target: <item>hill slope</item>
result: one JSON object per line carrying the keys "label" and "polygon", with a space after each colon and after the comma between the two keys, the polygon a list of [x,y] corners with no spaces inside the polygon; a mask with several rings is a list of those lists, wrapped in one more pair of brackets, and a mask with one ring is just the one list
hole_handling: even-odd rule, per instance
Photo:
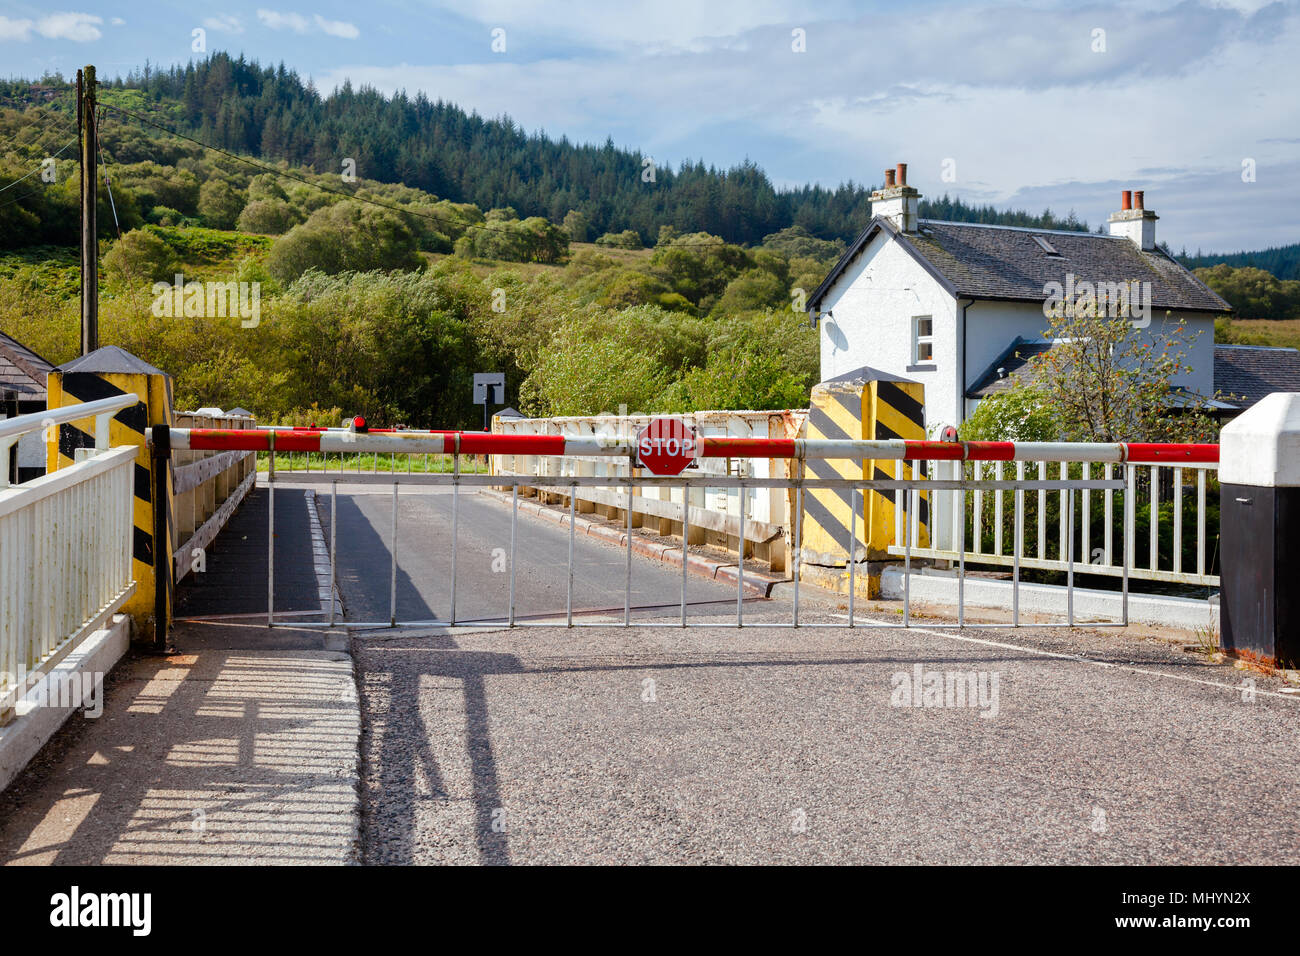
{"label": "hill slope", "polygon": [[[419,188],[449,201],[475,204],[482,209],[513,207],[521,217],[540,216],[559,224],[570,210],[579,210],[590,224],[590,235],[573,235],[578,241],[630,229],[651,245],[665,224],[683,232],[702,231],[748,245],[793,224],[820,238],[851,240],[870,219],[869,186],[848,182],[834,189],[812,186],[776,190],[759,167],[750,162],[722,171],[699,162],[656,171],[653,183],[643,179],[645,157],[638,151],[616,148],[610,140],[598,146],[526,133],[507,117],[487,119],[446,102],[400,93],[388,99],[373,89],[344,86],[325,98],[293,71],[215,53],[205,60],[163,71],[146,68],[108,84],[106,100],[130,107],[215,147],[337,175],[345,158],[354,159],[360,176]],[[922,215],[998,224],[1087,229],[1074,218],[970,206],[944,196],[922,206]],[[19,108],[68,101],[70,90],[63,78],[52,75],[35,84],[19,80],[0,83],[0,104]]]}

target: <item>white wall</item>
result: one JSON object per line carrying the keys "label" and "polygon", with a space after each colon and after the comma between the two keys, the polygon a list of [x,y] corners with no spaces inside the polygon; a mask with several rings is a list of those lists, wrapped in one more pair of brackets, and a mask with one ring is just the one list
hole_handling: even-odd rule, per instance
{"label": "white wall", "polygon": [[[821,376],[822,381],[865,365],[926,385],[926,427],[960,423],[977,403],[964,401],[965,388],[958,383],[962,344],[958,304],[900,244],[879,233],[839,278],[820,304],[821,313],[834,312],[833,318],[820,322]],[[1040,339],[1049,324],[1041,304],[979,300],[967,308],[965,386],[972,383],[1018,337]],[[1202,333],[1186,355],[1193,372],[1175,377],[1174,383],[1206,396],[1213,392],[1213,316],[1184,315],[1190,330]],[[911,370],[911,318],[918,315],[932,315],[934,322],[934,370]],[[1162,324],[1175,321],[1153,307],[1150,327],[1144,334],[1159,334]]]}
{"label": "white wall", "polygon": [[[833,311],[834,317],[820,322],[821,370],[822,381],[866,365],[926,385],[926,427],[958,422],[956,303],[899,244],[878,233],[840,277],[819,305],[822,312]],[[918,315],[931,315],[934,321],[934,358],[932,371],[911,370],[911,318]]]}
{"label": "white wall", "polygon": [[[1041,339],[1049,323],[1041,304],[978,300],[967,309],[967,367],[968,385],[973,384],[989,365],[996,360],[1017,336],[1029,339]],[[1184,314],[1190,334],[1200,329],[1201,334],[1186,353],[1187,363],[1193,372],[1174,376],[1173,383],[1205,396],[1213,394],[1213,316]],[[1179,316],[1175,314],[1167,318],[1162,310],[1153,308],[1150,327],[1141,331],[1143,335],[1161,337],[1173,329]],[[972,400],[968,405],[968,413],[978,403]]]}

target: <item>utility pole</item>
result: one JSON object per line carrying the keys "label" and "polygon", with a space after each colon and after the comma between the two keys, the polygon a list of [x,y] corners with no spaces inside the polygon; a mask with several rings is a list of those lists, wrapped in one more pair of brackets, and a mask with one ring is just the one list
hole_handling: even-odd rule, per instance
{"label": "utility pole", "polygon": [[81,274],[81,354],[85,355],[98,349],[97,210],[97,138],[95,120],[96,98],[96,85],[95,66],[88,65],[77,72],[77,107],[80,153],[81,243],[80,252]]}

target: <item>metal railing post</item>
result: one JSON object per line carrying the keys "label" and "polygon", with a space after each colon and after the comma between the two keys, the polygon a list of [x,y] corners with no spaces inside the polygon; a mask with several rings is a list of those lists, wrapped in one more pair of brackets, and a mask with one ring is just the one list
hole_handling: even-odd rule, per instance
{"label": "metal railing post", "polygon": [[634,486],[629,482],[627,489],[626,531],[626,556],[624,626],[630,626],[630,612],[632,565],[633,498]]}
{"label": "metal railing post", "polygon": [[848,607],[849,615],[848,628],[855,628],[856,565],[856,518],[858,491],[856,488],[850,488],[850,520],[848,546],[848,564],[849,568],[848,587]]}
{"label": "metal railing post", "polygon": [[1129,622],[1129,580],[1130,566],[1136,566],[1134,551],[1135,543],[1135,510],[1136,470],[1134,465],[1125,465],[1127,484],[1125,492],[1124,513],[1124,551],[1122,561],[1122,622],[1125,627]]}
{"label": "metal railing post", "polygon": [[[459,453],[453,453],[452,492],[452,539],[449,625],[454,626],[456,622],[457,559],[458,541],[458,505],[460,472],[459,471]],[[457,446],[460,438],[457,437]]]}
{"label": "metal railing post", "polygon": [[682,544],[682,572],[681,595],[681,625],[684,629],[687,625],[687,585],[688,569],[689,511],[690,506],[689,493],[689,485],[683,483]]}
{"label": "metal railing post", "polygon": [[577,484],[571,486],[569,500],[569,532],[567,570],[566,599],[566,626],[573,627],[574,556],[575,552],[575,520]]}
{"label": "metal railing post", "polygon": [[273,473],[269,473],[267,486],[268,494],[268,600],[267,627],[271,629],[274,625],[273,611],[274,605],[274,556],[274,478]]}
{"label": "metal railing post", "polygon": [[[964,596],[966,539],[965,530],[966,508],[966,491],[964,487],[959,490],[960,504],[959,512],[960,516],[959,525],[960,530],[959,539],[958,614],[958,627],[964,627]],[[965,468],[962,464],[962,479],[964,484],[965,474]]]}
{"label": "metal railing post", "polygon": [[799,627],[799,593],[802,551],[801,524],[803,505],[803,493],[802,478],[796,488],[796,503],[793,548],[793,612],[792,627]]}
{"label": "metal railing post", "polygon": [[[912,538],[913,526],[909,519],[904,532],[904,546],[905,568],[903,621],[903,627],[910,627],[910,581]],[[916,489],[900,489],[895,493],[901,498],[907,495],[907,505],[905,509],[905,515],[913,513],[917,504]]]}
{"label": "metal railing post", "polygon": [[1074,512],[1075,488],[1069,487],[1067,494],[1068,517],[1067,542],[1068,561],[1067,566],[1067,625],[1074,627]]}
{"label": "metal railing post", "polygon": [[[1020,564],[1023,547],[1024,517],[1024,489],[1019,487],[1015,491],[1014,501],[1015,515],[1013,573],[1013,627],[1019,627],[1019,602]],[[1024,479],[1024,462],[1017,462],[1017,482],[1022,483]]]}
{"label": "metal railing post", "polygon": [[746,500],[745,487],[742,479],[739,488],[739,516],[738,539],[737,614],[736,624],[738,628],[743,626],[743,594]]}
{"label": "metal railing post", "polygon": [[396,590],[397,556],[398,506],[398,484],[394,482],[392,488],[391,546],[390,589],[390,627],[396,627]]}
{"label": "metal railing post", "polygon": [[517,533],[518,505],[518,493],[519,489],[518,478],[515,478],[512,490],[512,509],[510,539],[509,570],[508,626],[515,627],[515,593],[516,583],[515,568]]}
{"label": "metal railing post", "polygon": [[174,579],[173,560],[168,521],[169,498],[168,479],[172,452],[169,425],[153,425],[152,432],[154,552],[154,651],[160,653],[166,650],[171,610],[171,593]]}
{"label": "metal railing post", "polygon": [[334,480],[331,484],[330,537],[330,572],[329,603],[329,623],[332,628],[335,623],[335,601],[334,597],[336,584],[336,551],[337,529],[337,493],[338,481]]}

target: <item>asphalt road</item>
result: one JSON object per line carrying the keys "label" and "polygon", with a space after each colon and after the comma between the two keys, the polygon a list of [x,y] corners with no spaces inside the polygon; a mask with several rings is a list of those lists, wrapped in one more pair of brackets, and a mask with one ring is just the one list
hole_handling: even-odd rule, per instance
{"label": "asphalt road", "polygon": [[[451,581],[451,495],[447,490],[413,485],[401,488],[398,501],[396,606],[398,621],[449,621]],[[338,495],[338,578],[348,622],[388,622],[390,614],[392,491],[379,485],[362,490],[353,486]],[[470,492],[461,495],[458,507],[457,621],[506,621],[509,607],[511,510],[492,498]],[[515,606],[517,622],[553,619],[565,615],[569,530],[520,513],[516,534]],[[578,532],[574,537],[574,609],[580,620],[623,615],[626,581],[626,552]],[[641,618],[651,609],[662,617],[679,613],[682,577],[680,569],[634,557],[631,604]],[[691,614],[735,613],[736,587],[692,576],[687,583]],[[318,505],[325,534],[329,533],[329,493],[323,491]]]}
{"label": "asphalt road", "polygon": [[[845,628],[837,600],[806,592],[804,629],[677,627],[353,631],[363,717],[362,854],[371,863],[1206,863],[1299,863],[1300,700],[1281,694],[1278,682],[1115,631],[979,630]],[[387,616],[389,499],[371,494],[339,501],[341,582],[350,617]],[[447,595],[446,499],[413,494],[400,505],[400,615],[440,614]],[[506,575],[491,570],[492,549],[508,546],[509,508],[481,498],[462,511],[462,615],[499,618],[504,612]],[[519,613],[562,611],[567,533],[520,515]],[[622,553],[590,540],[579,551],[580,606],[622,609]],[[635,604],[675,603],[681,572],[635,557]],[[778,600],[747,603],[747,621],[788,619],[789,604]],[[692,578],[701,601],[735,602],[733,589]],[[734,616],[734,602],[696,607],[700,622]],[[953,693],[925,696],[935,671],[953,675]],[[961,706],[954,693],[958,677],[984,692]],[[922,707],[902,698],[918,685]]]}

